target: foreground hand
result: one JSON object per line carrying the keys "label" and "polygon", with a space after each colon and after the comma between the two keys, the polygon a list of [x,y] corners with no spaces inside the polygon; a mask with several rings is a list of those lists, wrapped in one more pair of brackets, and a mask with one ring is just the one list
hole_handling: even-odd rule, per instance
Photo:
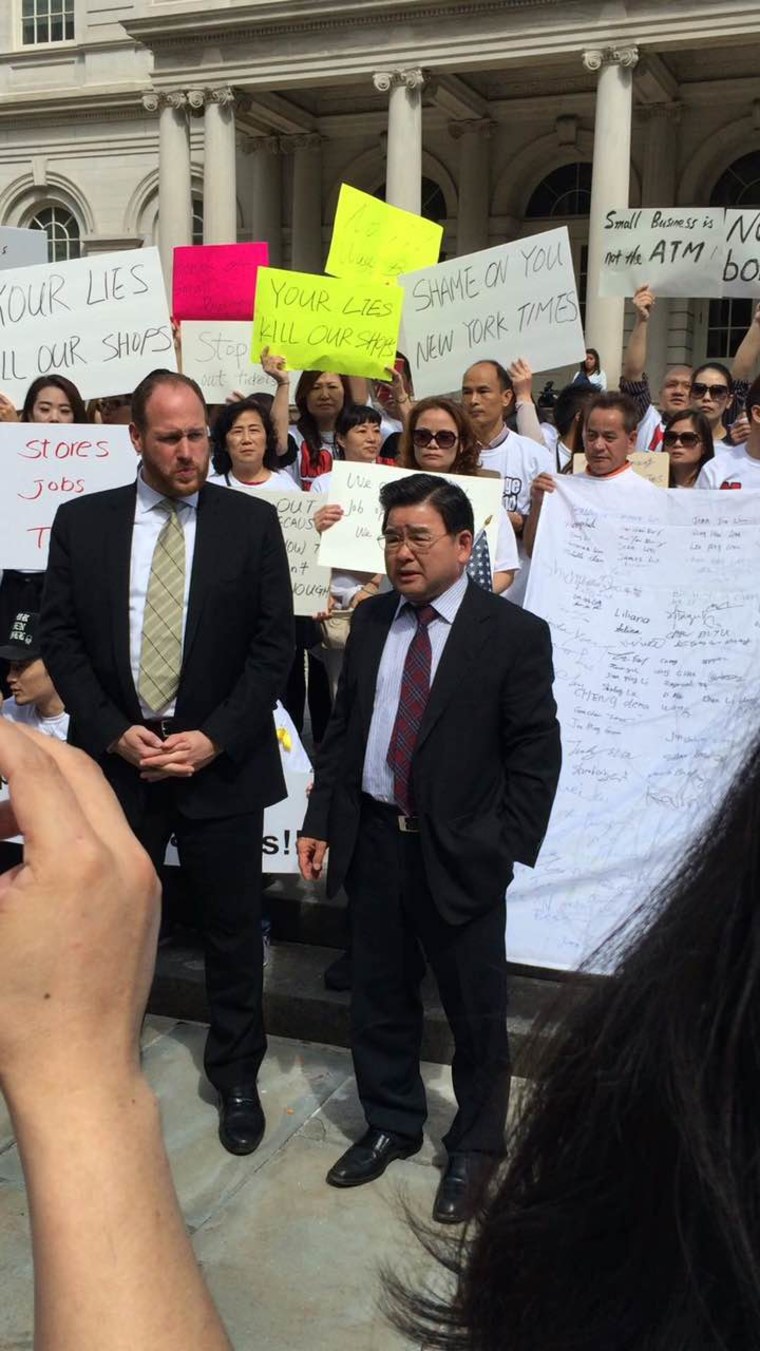
{"label": "foreground hand", "polygon": [[534,505],[542,500],[544,494],[554,492],[556,487],[553,476],[547,472],[542,472],[532,481],[530,490],[531,500]]}
{"label": "foreground hand", "polygon": [[633,306],[638,320],[645,323],[649,320],[652,311],[656,302],[655,294],[649,288],[648,283],[637,288],[632,299]]}
{"label": "foreground hand", "polygon": [[8,396],[0,391],[0,422],[19,422],[19,417],[13,401]]}
{"label": "foreground hand", "polygon": [[152,974],[157,940],[159,884],[150,861],[129,828],[116,799],[98,767],[85,753],[0,719],[0,772],[10,785],[10,801],[0,804],[0,837],[24,834],[24,864],[0,876],[0,1084],[12,1103],[17,1092],[27,1099],[55,1084],[80,1084],[138,1070],[137,1041]]}
{"label": "foreground hand", "polygon": [[317,881],[321,876],[327,848],[327,842],[306,837],[300,837],[297,844],[298,861],[302,877],[308,881]]}
{"label": "foreground hand", "polygon": [[508,371],[511,380],[516,402],[521,400],[530,401],[532,396],[532,388],[533,372],[528,362],[520,357],[509,366]]}
{"label": "foreground hand", "polygon": [[318,532],[322,533],[340,520],[344,513],[343,507],[337,504],[321,506],[313,515],[313,522]]}
{"label": "foreground hand", "polygon": [[188,778],[209,764],[220,754],[220,749],[201,731],[186,731],[176,733],[159,742],[159,748],[148,748],[140,761],[141,779],[148,782],[156,782],[166,778]]}
{"label": "foreground hand", "polygon": [[742,413],[732,424],[728,433],[731,443],[735,445],[744,444],[747,440],[750,434],[750,423],[746,413]]}

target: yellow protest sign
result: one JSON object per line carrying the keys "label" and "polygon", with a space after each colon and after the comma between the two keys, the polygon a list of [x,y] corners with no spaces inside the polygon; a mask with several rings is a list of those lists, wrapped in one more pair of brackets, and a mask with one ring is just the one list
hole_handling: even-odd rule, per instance
{"label": "yellow protest sign", "polygon": [[390,280],[404,273],[435,265],[439,259],[443,228],[435,223],[415,214],[390,205],[344,183],[340,190],[326,272],[334,276]]}
{"label": "yellow protest sign", "polygon": [[258,362],[263,347],[268,346],[273,353],[284,356],[290,367],[303,370],[320,370],[386,380],[386,371],[395,361],[404,292],[401,287],[261,267],[258,271],[252,342],[252,360]]}

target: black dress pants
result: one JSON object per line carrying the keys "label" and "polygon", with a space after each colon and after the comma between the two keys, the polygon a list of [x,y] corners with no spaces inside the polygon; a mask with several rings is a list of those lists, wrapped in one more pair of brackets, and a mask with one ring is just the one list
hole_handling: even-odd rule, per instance
{"label": "black dress pants", "polygon": [[261,927],[261,847],[264,812],[203,820],[186,818],[175,807],[175,784],[169,781],[144,785],[141,807],[124,803],[129,824],[159,870],[170,838],[175,837],[183,876],[201,921],[205,958],[206,987],[210,1010],[210,1024],[204,1059],[207,1078],[220,1091],[255,1081],[266,1050],[262,1011],[263,963]]}
{"label": "black dress pants", "polygon": [[397,810],[364,797],[358,843],[346,882],[350,903],[352,942],[352,1052],[359,1095],[369,1126],[413,1137],[420,1135],[426,1118],[426,1100],[419,1065],[424,1016],[419,987],[428,961],[434,975],[455,1042],[452,1075],[458,1112],[443,1142],[447,1150],[502,1155],[510,1084],[510,1062],[506,1024],[507,1002],[504,901],[462,925],[451,925],[442,919],[426,881],[419,835],[399,831]]}

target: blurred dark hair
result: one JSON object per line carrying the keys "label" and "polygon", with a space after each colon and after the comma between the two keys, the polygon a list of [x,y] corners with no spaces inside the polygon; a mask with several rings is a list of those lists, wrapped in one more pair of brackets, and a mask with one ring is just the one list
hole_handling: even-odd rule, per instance
{"label": "blurred dark hair", "polygon": [[483,364],[492,366],[496,374],[499,386],[502,391],[513,390],[512,380],[504,366],[494,359],[484,358],[474,362],[465,370],[464,377],[475,366]]}
{"label": "blurred dark hair", "polygon": [[454,422],[459,440],[459,445],[453,465],[449,472],[466,475],[473,475],[478,472],[479,448],[475,431],[467,412],[459,402],[443,396],[431,396],[417,402],[412,409],[406,426],[401,434],[399,453],[397,462],[402,467],[415,470],[419,467],[414,453],[413,433],[424,413],[431,410],[441,410],[448,414]]}
{"label": "blurred dark hair", "polygon": [[611,390],[594,395],[587,405],[584,422],[587,423],[590,416],[595,410],[612,411],[617,410],[621,412],[624,429],[629,436],[636,430],[639,420],[638,410],[634,401],[629,395],[616,390]]}
{"label": "blurred dark hair", "polygon": [[277,450],[278,443],[277,434],[267,406],[258,396],[254,395],[237,402],[224,405],[221,409],[213,427],[211,439],[212,451],[212,461],[215,472],[219,474],[229,473],[232,467],[232,462],[226,443],[227,436],[237,419],[246,412],[254,412],[258,414],[262,422],[266,436],[266,445],[263,462],[264,467],[271,470],[277,470],[279,462]]}
{"label": "blurred dark hair", "polygon": [[748,391],[745,403],[745,413],[751,422],[751,407],[760,405],[760,375],[755,378]]}
{"label": "blurred dark hair", "polygon": [[[586,347],[585,352],[585,356],[592,355],[595,362],[594,373],[599,373],[601,370],[601,366],[599,354],[597,350],[591,347]],[[579,363],[579,370],[585,372],[585,357],[584,360]]]}
{"label": "blurred dark hair", "polygon": [[612,977],[594,982],[557,1028],[510,1142],[506,1168],[497,1192],[460,1246],[427,1238],[458,1282],[451,1302],[402,1290],[399,1281],[388,1280],[393,1321],[419,1344],[448,1351],[745,1351],[760,1346],[760,1125],[756,1095],[760,1074],[760,745],[758,740],[713,820],[701,826],[680,869],[602,951],[621,955]]}
{"label": "blurred dark hair", "polygon": [[203,392],[196,382],[183,374],[164,369],[156,369],[143,378],[132,393],[132,422],[142,435],[147,429],[147,405],[154,392],[163,385],[182,386],[190,389],[195,394],[202,406],[205,422],[208,423],[208,410]]}
{"label": "blurred dark hair", "polygon": [[[689,407],[672,413],[663,421],[663,429],[666,433],[675,425],[686,420],[692,421],[702,444],[702,454],[698,463],[695,467],[694,474],[695,479],[705,463],[714,458],[714,443],[713,434],[708,421],[702,410],[696,407]],[[671,462],[669,481],[669,486],[674,487],[673,471]]]}
{"label": "blurred dark hair", "polygon": [[583,411],[592,398],[596,397],[597,390],[589,381],[577,381],[566,386],[557,394],[554,406],[554,424],[559,434],[560,438],[564,438],[570,430],[579,413]]}
{"label": "blurred dark hair", "polygon": [[91,422],[81,395],[75,384],[65,377],[58,374],[45,375],[35,379],[28,388],[24,401],[20,421],[25,422],[31,422],[34,404],[41,390],[51,386],[59,390],[67,399],[72,409],[74,423],[83,424]]}
{"label": "blurred dark hair", "polygon": [[383,511],[383,532],[386,528],[389,515],[394,508],[419,505],[427,501],[440,515],[448,533],[453,535],[465,530],[470,531],[474,536],[474,519],[472,505],[466,494],[458,485],[441,478],[435,474],[420,473],[404,476],[399,479],[383,485],[380,490],[380,500]]}
{"label": "blurred dark hair", "polygon": [[323,444],[316,419],[308,410],[308,397],[318,379],[325,374],[336,374],[343,388],[343,407],[352,402],[351,388],[347,377],[333,372],[317,371],[304,371],[299,379],[296,389],[294,399],[300,415],[296,427],[303,438],[312,470],[318,468]]}
{"label": "blurred dark hair", "polygon": [[343,437],[354,428],[370,423],[380,426],[382,421],[381,414],[373,406],[350,403],[344,406],[336,421],[335,434]]}
{"label": "blurred dark hair", "polygon": [[734,383],[731,373],[727,367],[722,363],[718,361],[706,361],[692,371],[691,378],[692,387],[696,381],[697,382],[703,372],[710,369],[717,370],[720,374],[724,376],[727,382],[729,394],[733,393]]}

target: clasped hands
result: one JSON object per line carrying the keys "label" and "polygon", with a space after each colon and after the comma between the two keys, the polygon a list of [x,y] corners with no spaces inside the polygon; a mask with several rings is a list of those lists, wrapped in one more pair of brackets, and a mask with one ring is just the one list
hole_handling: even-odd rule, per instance
{"label": "clasped hands", "polygon": [[142,725],[133,725],[124,732],[111,749],[140,770],[140,778],[147,782],[156,782],[170,778],[189,778],[212,762],[220,753],[221,748],[202,732],[197,730],[177,732],[162,740],[154,731]]}

